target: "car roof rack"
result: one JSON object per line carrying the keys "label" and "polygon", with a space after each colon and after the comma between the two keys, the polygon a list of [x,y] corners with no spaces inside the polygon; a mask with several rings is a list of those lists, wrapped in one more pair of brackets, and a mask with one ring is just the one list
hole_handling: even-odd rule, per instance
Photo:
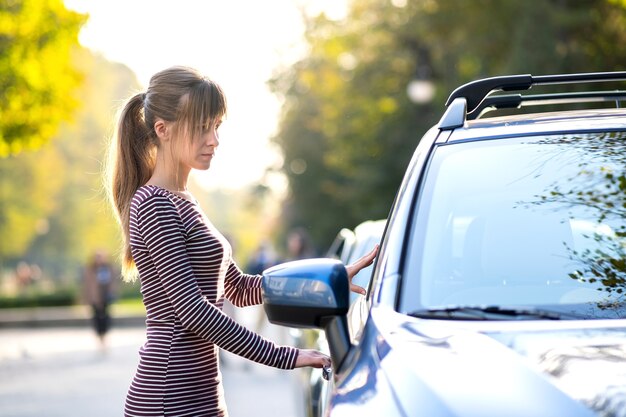
{"label": "car roof rack", "polygon": [[478,80],[468,83],[454,90],[446,102],[447,110],[439,124],[440,130],[447,130],[463,126],[469,115],[469,119],[475,119],[487,108],[518,108],[524,103],[544,104],[571,103],[603,101],[622,101],[622,91],[578,93],[557,93],[534,96],[510,95],[488,97],[491,93],[499,91],[521,91],[528,90],[535,85],[548,85],[582,83],[617,81],[626,81],[626,70],[617,72],[606,72],[552,75],[534,76],[527,74],[495,77]]}
{"label": "car roof rack", "polygon": [[498,95],[485,98],[473,111],[467,113],[466,120],[473,120],[479,118],[490,111],[509,108],[517,108],[529,106],[579,103],[602,102],[615,102],[617,108],[621,107],[619,103],[626,100],[626,91],[619,90],[613,91],[602,91],[571,93],[552,94],[530,95],[512,94],[514,95]]}

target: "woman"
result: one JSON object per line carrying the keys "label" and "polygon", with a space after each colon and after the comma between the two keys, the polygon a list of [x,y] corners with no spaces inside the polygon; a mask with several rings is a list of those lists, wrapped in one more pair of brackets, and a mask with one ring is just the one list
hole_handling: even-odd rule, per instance
{"label": "woman", "polygon": [[[123,272],[127,279],[138,274],[147,315],[147,341],[141,349],[139,365],[127,395],[125,409],[125,416],[223,416],[227,415],[218,363],[218,347],[256,362],[283,369],[309,366],[319,368],[330,364],[330,359],[320,352],[277,345],[240,325],[221,311],[225,297],[233,304],[240,307],[261,303],[261,276],[244,274],[233,261],[230,245],[208,220],[186,187],[191,169],[205,170],[209,168],[219,142],[218,130],[226,111],[226,99],[219,86],[190,68],[174,67],[154,74],[146,92],[131,97],[121,112],[112,149],[111,198],[120,220],[124,238]],[[376,250],[347,268],[350,279],[362,268],[371,263]]]}

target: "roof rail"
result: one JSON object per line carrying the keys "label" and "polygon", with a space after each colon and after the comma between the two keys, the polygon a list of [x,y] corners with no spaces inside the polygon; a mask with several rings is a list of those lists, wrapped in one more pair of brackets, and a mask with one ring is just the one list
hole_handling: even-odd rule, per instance
{"label": "roof rail", "polygon": [[[533,76],[529,74],[514,75],[488,78],[474,81],[461,86],[452,92],[447,101],[445,106],[450,107],[458,98],[464,98],[466,102],[467,112],[471,114],[477,109],[489,94],[496,91],[521,91],[528,90],[535,85],[547,85],[615,81],[621,81],[626,80],[626,71],[621,71],[617,72],[609,72],[587,73],[553,75]],[[463,125],[465,120],[465,114],[462,120],[448,120],[448,125]],[[513,98],[507,99],[500,99],[502,107],[505,102],[513,106],[512,102],[506,100],[517,100]],[[559,93],[551,95],[554,98],[564,95]],[[574,97],[569,97],[569,100],[574,100]],[[440,126],[441,130],[446,128]]]}
{"label": "roof rail", "polygon": [[490,111],[509,108],[517,108],[529,106],[581,103],[600,102],[616,102],[616,107],[620,107],[620,102],[626,101],[626,91],[619,90],[613,91],[600,91],[552,94],[530,95],[513,94],[511,95],[498,95],[485,98],[473,111],[467,113],[466,120],[473,120],[479,118]]}

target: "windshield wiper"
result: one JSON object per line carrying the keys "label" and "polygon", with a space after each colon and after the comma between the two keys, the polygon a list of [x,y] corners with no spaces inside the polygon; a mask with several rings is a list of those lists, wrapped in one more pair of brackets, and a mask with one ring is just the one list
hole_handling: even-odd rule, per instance
{"label": "windshield wiper", "polygon": [[473,320],[484,320],[505,319],[513,317],[518,319],[525,318],[536,319],[561,320],[566,313],[530,308],[506,308],[498,306],[454,306],[448,307],[434,308],[419,310],[409,313],[410,316],[420,318],[450,319]]}

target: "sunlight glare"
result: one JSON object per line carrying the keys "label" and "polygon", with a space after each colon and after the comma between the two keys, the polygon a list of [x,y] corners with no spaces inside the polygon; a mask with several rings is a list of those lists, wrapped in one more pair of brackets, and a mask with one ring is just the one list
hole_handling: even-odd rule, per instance
{"label": "sunlight glare", "polygon": [[163,0],[107,0],[65,0],[66,6],[90,16],[80,35],[81,44],[113,61],[123,63],[135,72],[141,85],[146,86],[152,74],[172,65],[188,65],[196,68],[219,83],[226,92],[229,106],[228,116],[221,130],[220,147],[209,171],[195,176],[204,188],[239,188],[258,181],[262,178],[267,167],[280,161],[277,149],[269,145],[270,138],[276,130],[280,106],[278,99],[270,92],[266,83],[276,69],[293,63],[304,54],[302,9],[308,14],[326,13],[329,18],[342,19],[346,12],[346,0],[275,0],[260,2],[254,0],[208,1],[180,0],[174,3]]}

